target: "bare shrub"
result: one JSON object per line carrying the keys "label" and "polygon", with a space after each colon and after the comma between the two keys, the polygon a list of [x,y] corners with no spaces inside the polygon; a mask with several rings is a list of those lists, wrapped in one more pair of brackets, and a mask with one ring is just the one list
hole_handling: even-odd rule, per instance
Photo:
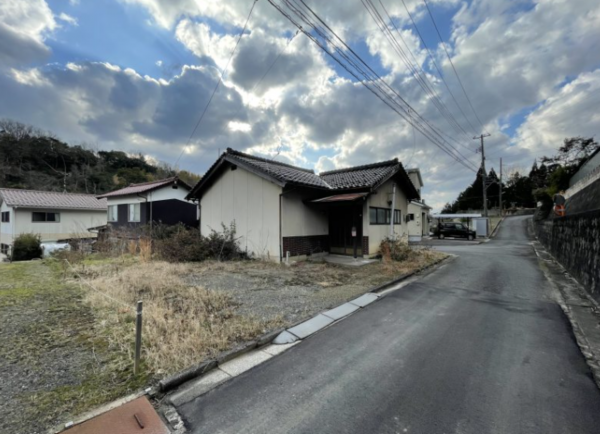
{"label": "bare shrub", "polygon": [[214,230],[206,237],[202,236],[197,229],[189,229],[182,226],[176,232],[165,238],[157,241],[157,251],[160,257],[165,260],[171,262],[193,262],[202,261],[207,259],[226,260],[246,259],[248,257],[245,251],[240,249],[236,235],[235,225],[232,224],[228,227],[222,224],[222,232],[218,232]]}
{"label": "bare shrub", "polygon": [[131,310],[119,305],[95,291],[88,291],[86,298],[99,313],[111,344],[133,357],[134,327],[135,318],[134,307],[138,300],[144,301],[143,327],[143,360],[154,373],[168,373],[176,371],[229,348],[235,343],[251,339],[271,328],[281,325],[281,320],[261,321],[254,318],[236,315],[235,310],[237,305],[228,294],[218,291],[210,291],[198,286],[189,286],[181,278],[193,272],[193,264],[173,264],[158,262],[141,263],[133,267],[115,267],[111,264],[107,264],[78,267],[78,271],[98,290],[131,306]]}
{"label": "bare shrub", "polygon": [[381,242],[379,250],[382,257],[384,261],[404,261],[408,259],[411,254],[412,250],[406,241],[401,239],[395,238],[387,237]]}

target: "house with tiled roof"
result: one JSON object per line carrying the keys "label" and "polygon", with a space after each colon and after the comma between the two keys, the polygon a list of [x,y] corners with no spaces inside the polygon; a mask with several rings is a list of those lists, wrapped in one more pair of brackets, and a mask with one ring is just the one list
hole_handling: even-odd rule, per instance
{"label": "house with tiled roof", "polygon": [[314,171],[228,149],[209,169],[204,176],[193,188],[187,197],[200,203],[200,232],[206,234],[222,225],[235,224],[241,246],[254,256],[280,261],[288,256],[299,259],[318,253],[330,253],[363,257],[377,256],[380,243],[387,235],[408,236],[407,217],[409,201],[420,200],[420,193],[398,159],[315,174]]}
{"label": "house with tiled roof", "polygon": [[109,227],[122,229],[133,228],[153,222],[171,225],[181,223],[191,227],[198,227],[198,208],[193,202],[185,199],[192,187],[177,177],[171,177],[165,179],[142,183],[131,184],[127,187],[97,196],[98,198],[107,201],[107,219]]}
{"label": "house with tiled roof", "polygon": [[89,228],[106,224],[106,215],[107,205],[106,200],[99,200],[93,195],[29,190],[6,188],[0,188],[0,254],[5,255],[9,253],[15,238],[21,233],[32,233],[40,235],[43,242],[64,241],[76,238],[91,239],[98,235],[90,231]]}

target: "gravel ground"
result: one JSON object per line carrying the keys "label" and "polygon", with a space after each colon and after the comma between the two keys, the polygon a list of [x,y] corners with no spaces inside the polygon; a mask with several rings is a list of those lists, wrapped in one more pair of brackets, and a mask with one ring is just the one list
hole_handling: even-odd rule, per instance
{"label": "gravel ground", "polygon": [[300,262],[290,266],[256,262],[224,263],[217,266],[204,267],[187,275],[187,281],[192,285],[197,285],[213,290],[221,290],[231,294],[239,304],[237,309],[240,314],[253,316],[266,320],[282,317],[285,322],[290,324],[322,311],[336,306],[369,291],[371,288],[394,279],[438,258],[440,253],[428,252],[426,257],[421,260],[392,267],[381,263],[374,263],[358,268],[311,262]]}

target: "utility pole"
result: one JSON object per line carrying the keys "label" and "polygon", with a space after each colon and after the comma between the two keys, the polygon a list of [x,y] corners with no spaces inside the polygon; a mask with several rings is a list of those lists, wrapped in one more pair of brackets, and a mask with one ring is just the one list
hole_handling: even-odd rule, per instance
{"label": "utility pole", "polygon": [[482,155],[482,166],[481,164],[482,169],[483,191],[483,197],[484,217],[488,217],[487,194],[487,175],[485,165],[484,137],[488,137],[491,135],[488,133],[476,136],[472,139],[480,139],[481,145],[480,151]]}
{"label": "utility pole", "polygon": [[500,158],[500,179],[499,192],[500,212],[500,217],[504,216],[503,215],[503,211],[502,192],[503,188],[502,179],[502,171],[503,173],[502,164],[502,158]]}

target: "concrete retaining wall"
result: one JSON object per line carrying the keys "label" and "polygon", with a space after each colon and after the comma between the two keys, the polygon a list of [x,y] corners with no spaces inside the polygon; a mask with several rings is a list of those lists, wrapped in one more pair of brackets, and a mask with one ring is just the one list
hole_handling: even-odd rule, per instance
{"label": "concrete retaining wall", "polygon": [[534,223],[534,229],[539,240],[562,265],[572,275],[582,284],[596,300],[600,302],[600,210],[595,210]]}

